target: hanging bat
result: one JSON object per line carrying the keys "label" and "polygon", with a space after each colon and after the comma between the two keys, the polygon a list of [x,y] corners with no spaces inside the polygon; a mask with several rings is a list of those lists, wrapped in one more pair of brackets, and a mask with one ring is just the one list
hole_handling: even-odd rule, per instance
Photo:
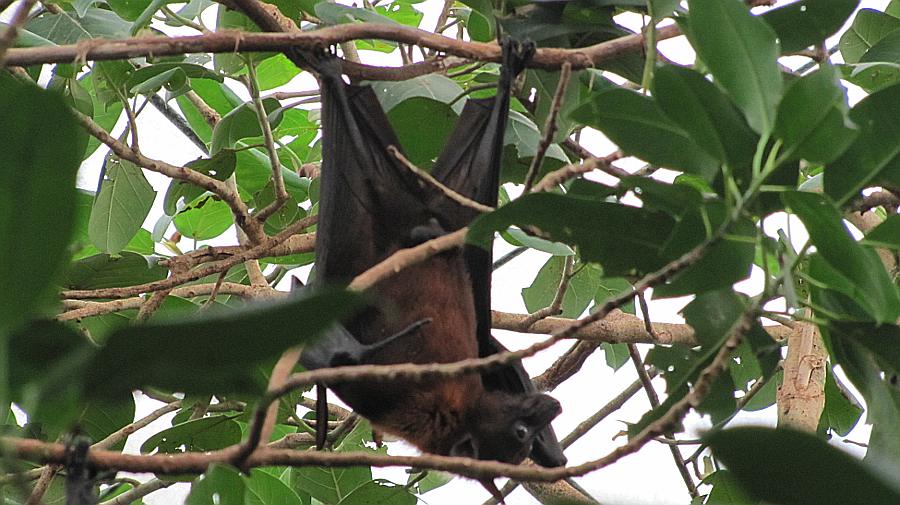
{"label": "hanging bat", "polygon": [[[316,284],[345,283],[402,248],[410,247],[467,226],[479,212],[461,205],[422,180],[389,153],[388,146],[401,147],[371,87],[344,84],[338,59],[323,55],[317,64],[322,86],[323,155],[316,251]],[[520,362],[499,370],[438,379],[328,384],[342,400],[370,421],[375,429],[400,436],[425,452],[517,463],[529,456],[541,466],[560,466],[567,462],[549,422],[561,412],[559,402],[536,391]],[[505,350],[491,335],[490,291],[491,253],[474,245],[438,254],[375,284],[369,291],[375,305],[305,349],[300,362],[309,369],[356,364],[443,363],[491,355]],[[432,177],[456,192],[490,207],[497,204],[500,164],[512,82],[534,51],[533,45],[503,40],[504,61],[495,98],[469,99],[432,171]],[[324,410],[323,388],[319,385],[320,410]],[[316,419],[326,419],[324,411]]]}

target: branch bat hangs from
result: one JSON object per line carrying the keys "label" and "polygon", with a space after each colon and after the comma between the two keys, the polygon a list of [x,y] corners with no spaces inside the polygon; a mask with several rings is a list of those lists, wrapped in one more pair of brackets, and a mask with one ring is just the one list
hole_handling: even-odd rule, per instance
{"label": "branch bat hangs from", "polygon": [[[317,64],[322,82],[323,159],[316,252],[316,285],[346,282],[399,250],[465,227],[477,216],[477,211],[464,207],[426,184],[388,153],[388,146],[401,147],[371,87],[346,85],[341,78],[339,60],[324,55]],[[549,422],[561,411],[558,401],[537,392],[519,362],[496,371],[430,380],[327,384],[353,409],[370,420],[375,428],[402,437],[425,452],[518,463],[528,456],[542,466],[559,466],[567,462]],[[487,356],[505,350],[490,334],[491,253],[473,245],[437,255],[377,283],[368,291],[375,305],[305,349],[301,361],[308,369],[355,364],[440,363]],[[512,82],[533,53],[533,45],[503,40],[504,61],[495,98],[469,99],[431,173],[438,181],[462,195],[489,206],[497,205],[500,164]],[[320,414],[324,415],[324,395],[320,392]],[[425,129],[430,118],[421,118]]]}

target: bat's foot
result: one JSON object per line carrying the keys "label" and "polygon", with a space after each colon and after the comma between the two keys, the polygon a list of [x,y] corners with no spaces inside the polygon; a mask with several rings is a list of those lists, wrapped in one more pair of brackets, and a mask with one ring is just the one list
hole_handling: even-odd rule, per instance
{"label": "bat's foot", "polygon": [[446,235],[448,233],[435,218],[430,218],[426,224],[417,226],[412,229],[404,244],[405,247],[414,247],[430,240]]}

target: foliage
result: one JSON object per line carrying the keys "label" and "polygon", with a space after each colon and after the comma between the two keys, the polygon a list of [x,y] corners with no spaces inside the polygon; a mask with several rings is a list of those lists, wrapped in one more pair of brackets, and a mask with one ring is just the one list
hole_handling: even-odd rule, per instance
{"label": "foliage", "polygon": [[[537,152],[547,149],[538,177],[577,161],[578,152],[564,142],[583,130],[596,129],[646,168],[609,186],[583,177],[510,200],[472,223],[467,241],[483,247],[496,233],[511,245],[542,251],[547,260],[521,298],[531,313],[553,304],[561,285],[567,287],[555,308],[562,318],[590,314],[659,269],[673,268],[652,291],[656,299],[691,296],[683,313],[698,345],[655,343],[646,356],[665,381],[666,398],[627,429],[632,442],[698,389],[707,393],[693,408],[712,422],[693,461],[711,447],[712,461],[694,503],[896,503],[900,494],[894,470],[900,466],[900,266],[900,122],[900,2],[893,0],[884,11],[858,8],[858,0],[803,0],[753,12],[740,0],[580,0],[569,2],[459,0],[447,14],[474,41],[492,41],[500,30],[547,47],[580,48],[630,34],[623,20],[638,13],[655,22],[673,18],[697,54],[693,66],[656,61],[653,52],[619,52],[592,68],[573,70],[561,108],[552,102],[561,74],[545,69],[527,69],[507,130],[502,179],[519,185]],[[270,287],[314,261],[309,249],[242,258],[256,240],[274,240],[318,210],[318,183],[312,170],[321,160],[319,112],[297,107],[297,100],[316,102],[317,89],[300,96],[259,95],[304,74],[283,53],[223,53],[34,65],[18,73],[0,69],[0,349],[0,414],[7,434],[54,442],[75,426],[98,442],[134,421],[133,388],[174,403],[174,424],[143,443],[143,453],[208,452],[241,443],[273,364],[282,350],[316,337],[366,302],[343,289],[304,293],[277,302],[243,300],[281,296]],[[192,482],[187,504],[407,504],[450,479],[435,473],[404,485],[374,478],[371,467],[270,467],[249,473],[214,464],[201,476],[179,476]],[[259,31],[246,16],[206,0],[177,4],[155,0],[57,0],[28,19],[17,40],[18,47],[40,47],[184,31]],[[818,434],[727,426],[739,412],[769,407],[786,373],[778,368],[784,343],[773,340],[759,320],[773,301],[782,304],[778,316],[818,325],[830,358]],[[496,64],[465,64],[445,75],[429,74],[402,81],[371,82],[413,163],[428,169],[443,145],[466,96],[481,96],[497,82]],[[133,121],[151,101],[179,120],[204,154],[196,160],[161,160],[206,178],[203,187],[170,172],[164,191],[155,190],[147,174],[161,170],[125,153],[113,153],[79,127],[89,118],[101,129],[121,133],[116,141],[136,148]],[[325,26],[363,22],[420,27],[423,7],[410,0],[391,0],[350,7],[323,0],[272,1],[292,21]],[[863,415],[872,426],[871,447],[861,462],[825,442],[851,432]],[[845,219],[875,187],[894,197],[891,204],[876,203],[879,226],[851,231]],[[313,412],[297,413],[298,392],[282,398],[275,436],[308,433]],[[799,52],[820,57],[822,45],[849,21],[837,44],[843,63],[822,61],[791,71],[786,56]],[[385,452],[370,446],[370,427],[364,421],[335,441],[335,451]],[[288,198],[252,235],[253,216],[277,201],[271,159],[275,158]],[[356,48],[409,56],[397,41],[355,40]],[[99,178],[74,186],[80,161],[103,158]],[[629,358],[625,344],[604,342],[608,365],[618,370]],[[19,503],[21,490],[0,483],[0,504]],[[756,271],[763,286],[750,294],[735,288]],[[725,374],[703,383],[721,352],[726,353]],[[230,243],[237,224],[242,248],[216,252],[206,246]],[[544,125],[556,109],[556,132],[543,147]],[[165,146],[144,147],[153,138],[138,127],[143,152],[165,152]],[[866,95],[851,107],[846,93],[850,84]],[[132,488],[121,482],[103,490],[107,498]],[[768,224],[787,220],[795,228],[773,234]],[[44,503],[61,499],[57,478]],[[22,427],[10,411],[11,403],[28,418]],[[29,465],[3,458],[4,470]],[[680,433],[678,421],[664,431],[671,437]],[[672,268],[698,250],[703,256]]]}

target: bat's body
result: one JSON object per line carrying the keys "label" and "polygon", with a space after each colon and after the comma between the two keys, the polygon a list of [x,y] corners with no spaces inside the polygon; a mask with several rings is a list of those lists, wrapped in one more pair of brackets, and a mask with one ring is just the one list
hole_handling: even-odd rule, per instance
{"label": "bat's body", "polygon": [[[468,225],[478,212],[461,206],[421,180],[388,153],[387,146],[400,146],[371,88],[345,85],[334,59],[321,62],[323,115],[323,160],[317,245],[316,282],[346,282],[399,250]],[[518,463],[528,455],[547,467],[566,463],[549,423],[559,413],[559,404],[548,396],[537,393],[519,363],[496,372],[420,381],[351,382],[330,385],[345,402],[383,431],[398,435],[428,452]],[[440,363],[453,362],[500,352],[503,348],[490,336],[490,253],[472,246],[441,253],[375,284],[370,290],[373,306],[305,352],[302,361],[309,368],[354,364]],[[503,135],[508,112],[509,86],[531,51],[510,42],[504,43],[504,65],[496,98],[469,100],[445,149],[436,162],[431,174],[446,186],[485,205],[496,205]]]}

